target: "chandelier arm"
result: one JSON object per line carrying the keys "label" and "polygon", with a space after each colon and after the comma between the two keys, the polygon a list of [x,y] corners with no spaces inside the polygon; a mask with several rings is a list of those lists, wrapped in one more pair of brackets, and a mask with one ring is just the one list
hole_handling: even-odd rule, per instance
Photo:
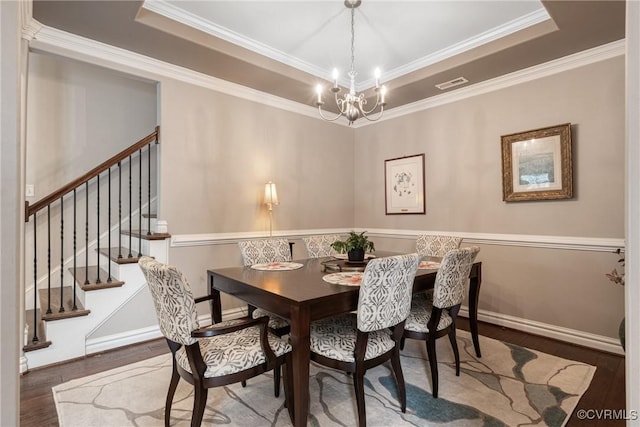
{"label": "chandelier arm", "polygon": [[365,113],[363,110],[363,117],[367,119],[368,121],[372,121],[373,122],[378,120],[382,117],[384,110],[384,104],[381,104],[381,108],[379,112],[377,117],[373,118],[368,117],[368,113]]}
{"label": "chandelier arm", "polygon": [[374,112],[377,107],[380,106],[384,107],[385,104],[381,103],[380,102],[380,97],[381,96],[377,95],[376,101],[372,108],[369,110],[365,110],[364,105],[368,104],[367,103],[366,99],[363,97],[359,103],[359,106],[360,110],[365,116]]}
{"label": "chandelier arm", "polygon": [[342,111],[333,118],[328,118],[323,114],[322,110],[321,105],[318,105],[318,110],[320,115],[324,120],[329,121],[334,121],[343,116],[343,112]]}

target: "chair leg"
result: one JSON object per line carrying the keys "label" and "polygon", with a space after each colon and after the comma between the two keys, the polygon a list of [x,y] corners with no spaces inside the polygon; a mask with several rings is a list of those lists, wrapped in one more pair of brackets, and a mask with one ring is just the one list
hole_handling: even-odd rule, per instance
{"label": "chair leg", "polygon": [[355,391],[357,408],[358,416],[358,427],[366,427],[366,414],[364,396],[364,369],[360,366],[356,366],[356,370],[353,374],[354,387]]}
{"label": "chair leg", "polygon": [[165,427],[170,427],[170,416],[172,405],[172,401],[174,397],[177,386],[180,378],[176,368],[176,362],[174,357],[173,362],[173,369],[169,387],[167,394],[166,402],[165,407]]}
{"label": "chair leg", "polygon": [[280,392],[281,373],[281,369],[278,365],[274,370],[274,396],[279,398]]}
{"label": "chair leg", "polygon": [[246,380],[242,380],[241,383],[241,384],[243,388],[246,387],[247,383]]}
{"label": "chair leg", "polygon": [[391,358],[392,366],[396,380],[400,403],[402,412],[406,414],[406,388],[402,370],[400,360],[400,353],[398,348],[396,347]]}
{"label": "chair leg", "polygon": [[194,386],[194,402],[192,418],[191,423],[191,427],[200,427],[202,422],[204,412],[206,405],[208,391],[205,387],[204,389],[201,384],[196,383]]}
{"label": "chair leg", "polygon": [[452,349],[454,354],[456,371],[456,376],[460,376],[460,358],[459,351],[456,338],[456,331],[453,327],[449,332],[448,334],[450,343],[451,343]]}
{"label": "chair leg", "polygon": [[426,342],[427,352],[431,371],[432,381],[432,396],[437,399],[438,393],[438,373],[437,360],[435,346],[435,338],[429,338]]}

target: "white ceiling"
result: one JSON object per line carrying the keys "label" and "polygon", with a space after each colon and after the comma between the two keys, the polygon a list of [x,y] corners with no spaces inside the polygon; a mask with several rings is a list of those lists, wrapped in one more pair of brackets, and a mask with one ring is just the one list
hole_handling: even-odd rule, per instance
{"label": "white ceiling", "polygon": [[[476,48],[550,19],[546,10],[539,0],[501,1],[396,1],[363,0],[362,5],[355,10],[355,66],[359,76],[356,80],[358,92],[374,85],[373,71],[377,66],[382,70],[382,82],[393,79]],[[332,69],[337,68],[341,74],[340,85],[348,86],[347,73],[350,66],[350,11],[341,0],[309,1],[218,1],[145,0],[143,8],[329,81]]]}

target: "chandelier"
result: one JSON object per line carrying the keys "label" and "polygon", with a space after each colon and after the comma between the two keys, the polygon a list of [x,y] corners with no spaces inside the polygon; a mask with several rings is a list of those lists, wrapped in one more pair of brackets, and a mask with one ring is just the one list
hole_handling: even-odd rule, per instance
{"label": "chandelier", "polygon": [[[357,96],[355,88],[355,78],[357,74],[355,70],[355,50],[354,46],[355,36],[355,9],[361,5],[361,0],[344,0],[345,6],[351,10],[351,67],[348,73],[350,80],[350,89],[341,99],[338,95],[341,90],[338,86],[338,69],[333,69],[333,86],[331,90],[334,94],[339,113],[333,118],[326,117],[323,113],[322,107],[324,103],[322,99],[323,87],[320,83],[316,87],[317,99],[316,103],[321,118],[328,121],[334,121],[344,115],[350,125],[360,117],[363,117],[370,121],[377,121],[384,113],[386,86],[380,86],[380,69],[375,70],[375,89],[376,98],[375,103],[370,109],[366,110],[367,100],[363,92]],[[375,118],[370,116],[379,106],[379,112]]]}

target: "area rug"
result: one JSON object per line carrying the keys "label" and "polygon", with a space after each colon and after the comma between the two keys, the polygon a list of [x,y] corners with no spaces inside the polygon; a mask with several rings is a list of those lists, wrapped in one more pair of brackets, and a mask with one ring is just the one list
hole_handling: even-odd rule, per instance
{"label": "area rug", "polygon": [[[438,340],[439,398],[433,399],[426,349],[423,342],[407,340],[401,359],[408,395],[406,414],[400,411],[396,396],[395,382],[389,366],[383,365],[367,371],[365,384],[367,421],[369,426],[564,426],[581,396],[587,389],[595,372],[595,367],[480,336],[483,358],[476,358],[469,334],[459,330],[458,339],[461,355],[461,374],[456,378],[452,352],[447,338]],[[164,405],[171,369],[171,355],[167,354],[58,385],[52,389],[61,427],[86,427],[163,426]],[[257,426],[291,426],[283,397],[274,398],[272,374],[265,374],[249,381],[245,389],[239,384],[209,390],[203,425]],[[309,426],[353,426],[357,424],[356,406],[351,377],[341,372],[322,368],[311,363]],[[172,426],[188,426],[193,402],[191,386],[181,379],[171,412]]]}

